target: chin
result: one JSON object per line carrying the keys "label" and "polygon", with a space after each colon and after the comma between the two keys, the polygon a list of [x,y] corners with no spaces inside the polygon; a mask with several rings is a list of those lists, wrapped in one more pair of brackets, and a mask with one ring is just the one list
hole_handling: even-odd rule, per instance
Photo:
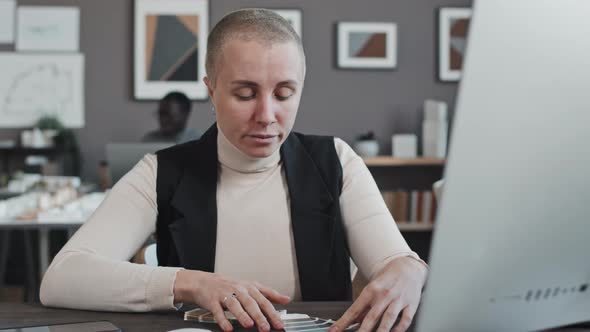
{"label": "chin", "polygon": [[252,147],[248,148],[245,152],[248,156],[255,158],[263,158],[267,157],[271,155],[276,151],[278,147],[274,145],[273,146],[261,147]]}

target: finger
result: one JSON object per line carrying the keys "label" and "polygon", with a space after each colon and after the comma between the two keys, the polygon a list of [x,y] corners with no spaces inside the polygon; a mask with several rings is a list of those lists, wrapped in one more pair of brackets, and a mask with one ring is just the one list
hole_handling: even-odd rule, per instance
{"label": "finger", "polygon": [[254,326],[254,321],[250,317],[243,308],[240,302],[233,296],[227,298],[224,303],[228,309],[238,320],[242,326],[246,328],[250,328]]}
{"label": "finger", "polygon": [[359,315],[355,321],[357,323],[361,323],[366,316],[370,308],[367,308],[360,314]]}
{"label": "finger", "polygon": [[282,330],[284,326],[279,314],[272,304],[257,288],[252,288],[251,293],[252,297],[256,300],[259,306],[262,310],[264,314],[268,317],[272,325],[275,329]]}
{"label": "finger", "polygon": [[257,326],[259,331],[266,332],[270,331],[270,326],[266,318],[262,313],[258,304],[250,295],[248,292],[243,292],[238,295],[237,299],[241,302],[242,306],[246,311],[251,318],[253,319]]}
{"label": "finger", "polygon": [[335,332],[342,331],[348,327],[351,324],[356,321],[359,316],[369,308],[369,297],[368,293],[363,292],[351,306],[342,316],[339,320],[334,323],[332,327],[330,327],[329,332]]}
{"label": "finger", "polygon": [[389,302],[385,301],[379,301],[376,305],[371,308],[363,320],[358,332],[368,332],[373,331],[374,328],[379,321],[383,314],[383,313],[387,308]]}
{"label": "finger", "polygon": [[224,312],[220,304],[219,303],[215,303],[210,310],[212,313],[216,321],[221,328],[224,332],[228,332],[233,330],[233,326],[225,316]]}
{"label": "finger", "polygon": [[415,314],[417,310],[417,307],[412,306],[408,306],[403,310],[402,315],[399,321],[395,327],[394,328],[393,332],[403,332],[407,330],[410,326],[413,320]]}
{"label": "finger", "polygon": [[283,304],[288,304],[291,300],[292,299],[288,296],[284,295],[273,289],[268,287],[257,284],[256,286],[262,295],[263,295],[272,302],[274,303]]}
{"label": "finger", "polygon": [[402,308],[398,301],[394,301],[388,306],[381,318],[381,323],[377,331],[378,332],[389,332],[392,328]]}

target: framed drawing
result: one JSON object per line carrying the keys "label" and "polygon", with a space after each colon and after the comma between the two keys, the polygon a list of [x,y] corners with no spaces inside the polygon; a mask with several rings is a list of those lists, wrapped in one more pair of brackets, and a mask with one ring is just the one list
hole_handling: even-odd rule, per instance
{"label": "framed drawing", "polygon": [[79,53],[36,53],[0,52],[0,114],[0,128],[20,128],[33,127],[42,116],[53,116],[57,118],[68,128],[83,128],[85,124],[84,103],[84,55]]}
{"label": "framed drawing", "polygon": [[277,9],[269,8],[269,10],[272,10],[286,19],[290,22],[294,29],[299,35],[301,39],[303,39],[302,32],[302,11],[299,9]]}
{"label": "framed drawing", "polygon": [[337,25],[337,68],[394,69],[397,65],[397,24],[390,22],[379,23],[373,22],[339,22]]}
{"label": "framed drawing", "polygon": [[0,44],[4,44],[13,43],[15,39],[15,22],[16,4],[16,0],[0,0]]}
{"label": "framed drawing", "polygon": [[135,0],[134,27],[134,98],[141,100],[158,100],[171,91],[179,91],[184,93],[192,100],[207,100],[208,92],[203,80],[205,73],[205,60],[209,21],[209,7],[208,0]]}
{"label": "framed drawing", "polygon": [[17,10],[17,28],[16,51],[45,51],[68,52],[79,52],[79,46],[80,9],[78,7],[44,6],[20,6]]}
{"label": "framed drawing", "polygon": [[441,81],[451,82],[460,80],[462,67],[466,48],[468,30],[472,13],[472,9],[468,8],[450,7],[444,7],[439,9],[438,16],[438,79]]}

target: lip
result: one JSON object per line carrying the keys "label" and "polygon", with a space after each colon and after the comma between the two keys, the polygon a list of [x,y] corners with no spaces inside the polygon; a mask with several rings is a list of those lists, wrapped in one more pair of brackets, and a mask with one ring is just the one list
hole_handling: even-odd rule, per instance
{"label": "lip", "polygon": [[273,138],[279,135],[263,134],[249,134],[248,136],[259,139],[268,139]]}
{"label": "lip", "polygon": [[278,135],[260,134],[248,134],[250,135],[246,135],[251,139],[257,144],[263,144],[261,145],[271,144]]}

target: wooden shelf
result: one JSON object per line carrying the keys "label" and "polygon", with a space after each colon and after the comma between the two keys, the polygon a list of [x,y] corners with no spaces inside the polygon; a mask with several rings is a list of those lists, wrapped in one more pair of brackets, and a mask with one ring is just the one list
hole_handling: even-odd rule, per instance
{"label": "wooden shelf", "polygon": [[411,232],[428,231],[432,231],[434,226],[433,224],[421,223],[407,223],[401,222],[403,223],[397,223],[397,225],[400,231],[405,232]]}
{"label": "wooden shelf", "polygon": [[433,158],[397,158],[389,156],[376,156],[378,157],[364,158],[364,160],[367,166],[431,166],[439,166],[445,164],[445,159]]}
{"label": "wooden shelf", "polygon": [[39,155],[46,156],[51,160],[61,159],[64,155],[68,155],[72,157],[72,161],[68,163],[71,169],[65,172],[66,174],[73,175],[79,175],[79,161],[77,155],[77,149],[73,148],[65,148],[61,146],[54,146],[39,148],[16,146],[12,147],[0,146],[0,173],[11,173],[10,166],[11,161],[17,158],[21,160],[26,156],[33,155]]}

